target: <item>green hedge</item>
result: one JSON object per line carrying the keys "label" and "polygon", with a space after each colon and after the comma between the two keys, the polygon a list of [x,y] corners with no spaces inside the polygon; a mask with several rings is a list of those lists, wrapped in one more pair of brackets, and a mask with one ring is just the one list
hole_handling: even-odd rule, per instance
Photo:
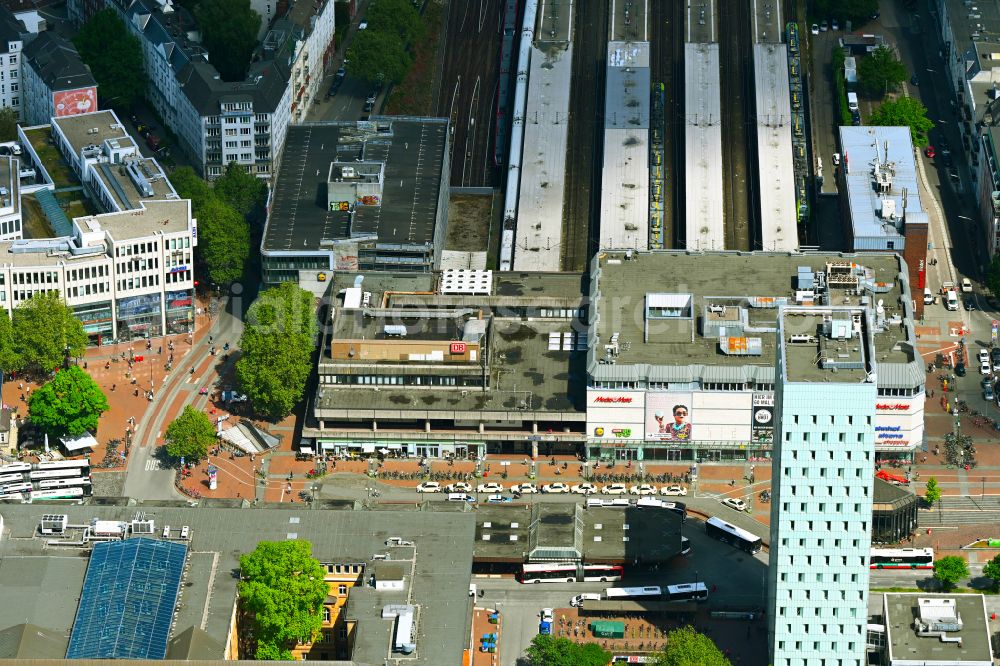
{"label": "green hedge", "polygon": [[833,75],[835,83],[836,95],[841,117],[841,125],[852,125],[852,116],[848,106],[846,84],[844,72],[844,66],[845,56],[842,49],[838,48],[834,50],[831,65],[833,68]]}

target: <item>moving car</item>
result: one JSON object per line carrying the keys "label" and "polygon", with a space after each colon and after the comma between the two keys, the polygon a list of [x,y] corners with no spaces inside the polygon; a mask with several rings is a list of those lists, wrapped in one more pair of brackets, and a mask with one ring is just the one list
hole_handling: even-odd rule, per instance
{"label": "moving car", "polygon": [[586,495],[590,495],[595,493],[599,490],[594,484],[588,483],[582,483],[571,486],[571,492],[577,494]]}
{"label": "moving car", "polygon": [[477,487],[477,492],[484,493],[502,493],[504,489],[501,483],[489,482],[487,483],[479,484]]}
{"label": "moving car", "polygon": [[984,360],[980,365],[980,371],[981,375],[989,375],[992,369],[990,363]]}
{"label": "moving car", "polygon": [[976,306],[975,302],[971,296],[963,298],[963,303],[965,311],[972,311],[976,310]]}
{"label": "moving car", "polygon": [[514,501],[512,497],[496,494],[493,495],[491,495],[486,499],[487,503],[510,503]]}
{"label": "moving car", "polygon": [[670,486],[663,486],[660,490],[660,495],[671,496],[686,496],[688,492],[686,488],[678,485],[672,485]]}
{"label": "moving car", "polygon": [[649,495],[654,495],[657,493],[657,489],[655,486],[648,484],[638,484],[631,487],[630,493],[634,495],[640,495],[644,496]]}
{"label": "moving car", "polygon": [[543,485],[541,489],[543,493],[547,493],[562,494],[570,492],[570,488],[567,484],[563,483],[552,483]]}
{"label": "moving car", "polygon": [[925,148],[924,153],[927,158],[933,159],[936,155],[936,151],[933,145],[929,145]]}
{"label": "moving car", "polygon": [[553,609],[549,608],[543,608],[540,614],[541,619],[539,627],[539,634],[544,635],[552,635]]}
{"label": "moving car", "polygon": [[961,281],[961,288],[962,292],[969,293],[973,292],[973,286],[970,279],[964,276]]}
{"label": "moving car", "polygon": [[628,487],[624,484],[617,483],[613,484],[609,484],[604,486],[601,491],[603,494],[612,495],[623,495],[628,493]]}
{"label": "moving car", "polygon": [[736,498],[726,498],[720,501],[725,506],[740,511],[746,511],[747,507],[746,502],[740,499]]}
{"label": "moving car", "polygon": [[471,484],[464,482],[456,482],[449,485],[445,487],[445,491],[452,493],[467,492],[471,492],[472,488]]}
{"label": "moving car", "polygon": [[441,488],[440,483],[431,481],[421,482],[416,488],[417,493],[438,493],[443,492]]}
{"label": "moving car", "polygon": [[534,484],[525,482],[527,483],[515,484],[510,488],[510,492],[525,494],[534,494],[539,492],[537,487]]}
{"label": "moving car", "polygon": [[467,493],[448,493],[448,501],[472,503],[476,502],[476,498]]}

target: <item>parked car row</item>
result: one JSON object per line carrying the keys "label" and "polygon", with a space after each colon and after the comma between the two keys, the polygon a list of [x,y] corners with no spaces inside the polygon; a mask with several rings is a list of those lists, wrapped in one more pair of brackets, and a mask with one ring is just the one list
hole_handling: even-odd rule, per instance
{"label": "parked car row", "polygon": [[[608,484],[601,487],[591,483],[581,483],[572,485],[558,482],[543,484],[540,488],[532,483],[511,484],[509,491],[516,494],[535,494],[540,492],[550,494],[569,494],[590,495],[599,493],[607,495],[631,495],[648,496],[652,495],[675,496],[687,496],[687,488],[677,485],[657,487],[651,484],[639,484],[630,486],[620,483]],[[420,483],[415,490],[421,493],[469,493],[473,491],[472,484],[465,482],[456,482],[443,486],[439,482],[428,481]],[[505,492],[503,484],[495,482],[487,482],[475,486],[475,492],[496,494]]]}

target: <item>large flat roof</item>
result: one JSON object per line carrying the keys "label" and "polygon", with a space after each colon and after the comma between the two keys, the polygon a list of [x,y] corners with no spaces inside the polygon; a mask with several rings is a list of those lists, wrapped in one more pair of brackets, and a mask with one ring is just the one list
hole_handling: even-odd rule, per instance
{"label": "large flat roof", "polygon": [[[379,243],[425,246],[433,243],[449,122],[445,119],[415,119],[385,118],[370,122],[337,121],[289,126],[262,245],[263,252],[313,252],[325,250],[325,242],[374,235]],[[367,162],[385,162],[384,188],[380,206],[358,206],[351,220],[351,213],[327,210],[327,181],[330,165],[333,161],[352,162],[362,157]]]}
{"label": "large flat roof", "polygon": [[[874,294],[864,289],[872,308],[877,300],[883,300],[887,321],[899,316],[905,325],[894,324],[873,336],[881,386],[899,379],[908,388],[923,383],[923,367],[913,352],[914,338],[906,275],[901,258],[894,254],[788,253],[686,253],[678,251],[651,251],[626,259],[624,253],[607,253],[594,259],[592,293],[599,293],[591,308],[589,374],[598,380],[688,382],[699,380],[738,383],[746,381],[773,383],[776,357],[778,298],[795,303],[794,283],[800,267],[808,267],[809,273],[826,272],[828,263],[836,263],[845,271],[882,291]],[[760,354],[723,353],[717,331],[727,328],[730,336],[760,339]],[[857,282],[852,289],[831,286],[832,305],[858,305]],[[646,306],[662,307],[676,307],[679,315],[647,319]],[[603,363],[606,347],[617,332],[619,350],[612,364]]]}
{"label": "large flat roof", "polygon": [[[870,373],[875,368],[871,354],[869,332],[863,308],[836,308],[817,313],[814,308],[802,308],[794,307],[782,310],[780,348],[783,357],[781,366],[785,382],[808,383],[847,383],[856,384],[869,381]],[[823,331],[827,316],[832,316],[835,326],[839,320],[850,329],[850,337],[831,337]],[[814,339],[807,342],[790,342],[790,336],[796,334],[810,335]],[[859,330],[854,327],[852,316],[860,316]]]}
{"label": "large flat roof", "polygon": [[[608,41],[614,41],[618,40],[625,41],[644,41],[648,39],[649,33],[649,14],[647,6],[651,0],[639,0],[635,2],[612,2],[609,23]],[[551,2],[546,4],[559,6],[559,2]]]}
{"label": "large flat roof", "polygon": [[[756,87],[756,111],[758,167],[760,172],[761,240],[762,249],[770,251],[793,251],[798,249],[797,217],[792,146],[793,121],[790,100],[787,49],[784,44],[756,44],[753,49]],[[798,132],[805,133],[805,125],[800,121]]]}
{"label": "large flat roof", "polygon": [[[419,605],[414,664],[459,663],[469,635],[468,588],[471,572],[475,520],[469,513],[313,510],[306,504],[290,504],[280,509],[258,508],[248,511],[237,508],[142,506],[146,519],[153,519],[156,525],[190,526],[189,569],[185,577],[195,585],[183,587],[184,603],[179,605],[171,637],[194,625],[202,628],[222,646],[227,642],[238,580],[219,573],[237,570],[241,554],[252,551],[260,541],[306,540],[312,543],[313,556],[324,562],[370,562],[373,554],[389,552],[392,560],[411,570],[409,594],[349,596],[348,608],[379,607],[387,597],[390,603],[411,603]],[[65,602],[81,587],[87,559],[75,556],[80,551],[65,547],[55,553],[36,535],[41,515],[52,513],[69,514],[69,524],[85,524],[95,517],[103,520],[132,521],[137,507],[123,505],[58,506],[4,505],[3,516],[11,537],[0,541],[0,576],[8,603],[0,605],[0,629],[23,623],[26,617],[43,628],[68,631],[76,604]],[[357,663],[381,663],[388,657],[394,624],[386,620],[373,620],[359,629],[367,636],[376,635],[352,656]],[[391,536],[414,542],[415,547],[389,548],[384,544]]]}
{"label": "large flat roof", "polygon": [[[977,594],[885,593],[883,597],[883,607],[890,666],[921,666],[928,663],[942,663],[973,666],[989,666],[993,664],[990,629],[987,619],[984,596]],[[913,625],[915,619],[920,617],[920,600],[930,600],[938,603],[942,600],[954,600],[954,609],[960,617],[963,625],[960,630],[943,632],[950,637],[961,638],[961,642],[943,642],[936,633],[930,636],[921,637],[917,635]]]}
{"label": "large flat roof", "polygon": [[650,52],[648,42],[631,42],[614,41],[608,42],[604,120],[605,126],[601,194],[601,210],[599,244],[603,248],[623,248],[644,249],[648,248],[649,196]]}
{"label": "large flat roof", "polygon": [[687,43],[684,48],[685,84],[685,180],[686,200],[685,223],[686,227],[685,247],[690,250],[725,250],[725,228],[723,208],[723,184],[721,105],[719,92],[720,84],[719,44]]}
{"label": "large flat roof", "polygon": [[[573,51],[571,42],[567,47],[546,43],[532,45],[527,104],[524,127],[523,151],[513,269],[529,271],[559,271],[561,267],[561,252],[570,91]],[[546,6],[552,11],[552,3]]]}
{"label": "large flat roof", "polygon": [[93,144],[100,145],[106,140],[123,139],[132,140],[113,110],[103,110],[87,114],[65,116],[54,118],[52,123],[57,126],[72,146],[75,154],[79,155],[85,146]]}
{"label": "large flat roof", "polygon": [[[854,243],[854,250],[903,249],[905,239],[896,225],[900,225],[904,212],[907,219],[927,223],[927,216],[921,203],[910,131],[908,127],[858,126],[841,126],[840,131],[840,146],[846,158],[843,165]],[[875,172],[876,166],[885,178],[886,188],[882,193],[877,190]],[[894,243],[892,247],[885,247],[888,242]]]}

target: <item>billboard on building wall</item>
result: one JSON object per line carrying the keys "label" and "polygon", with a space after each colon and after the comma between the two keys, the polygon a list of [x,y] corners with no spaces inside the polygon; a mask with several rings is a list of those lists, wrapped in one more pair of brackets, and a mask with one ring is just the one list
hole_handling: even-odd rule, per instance
{"label": "billboard on building wall", "polygon": [[751,425],[753,441],[757,443],[773,443],[774,432],[774,393],[754,393],[752,405],[752,421]]}
{"label": "billboard on building wall", "polygon": [[55,116],[60,117],[83,114],[97,111],[97,89],[95,85],[90,87],[73,90],[53,92],[53,99]]}
{"label": "billboard on building wall", "polygon": [[679,393],[648,393],[646,397],[646,414],[645,427],[647,440],[682,442],[691,441],[693,433],[692,428],[693,419],[692,408],[692,393],[677,392]]}

